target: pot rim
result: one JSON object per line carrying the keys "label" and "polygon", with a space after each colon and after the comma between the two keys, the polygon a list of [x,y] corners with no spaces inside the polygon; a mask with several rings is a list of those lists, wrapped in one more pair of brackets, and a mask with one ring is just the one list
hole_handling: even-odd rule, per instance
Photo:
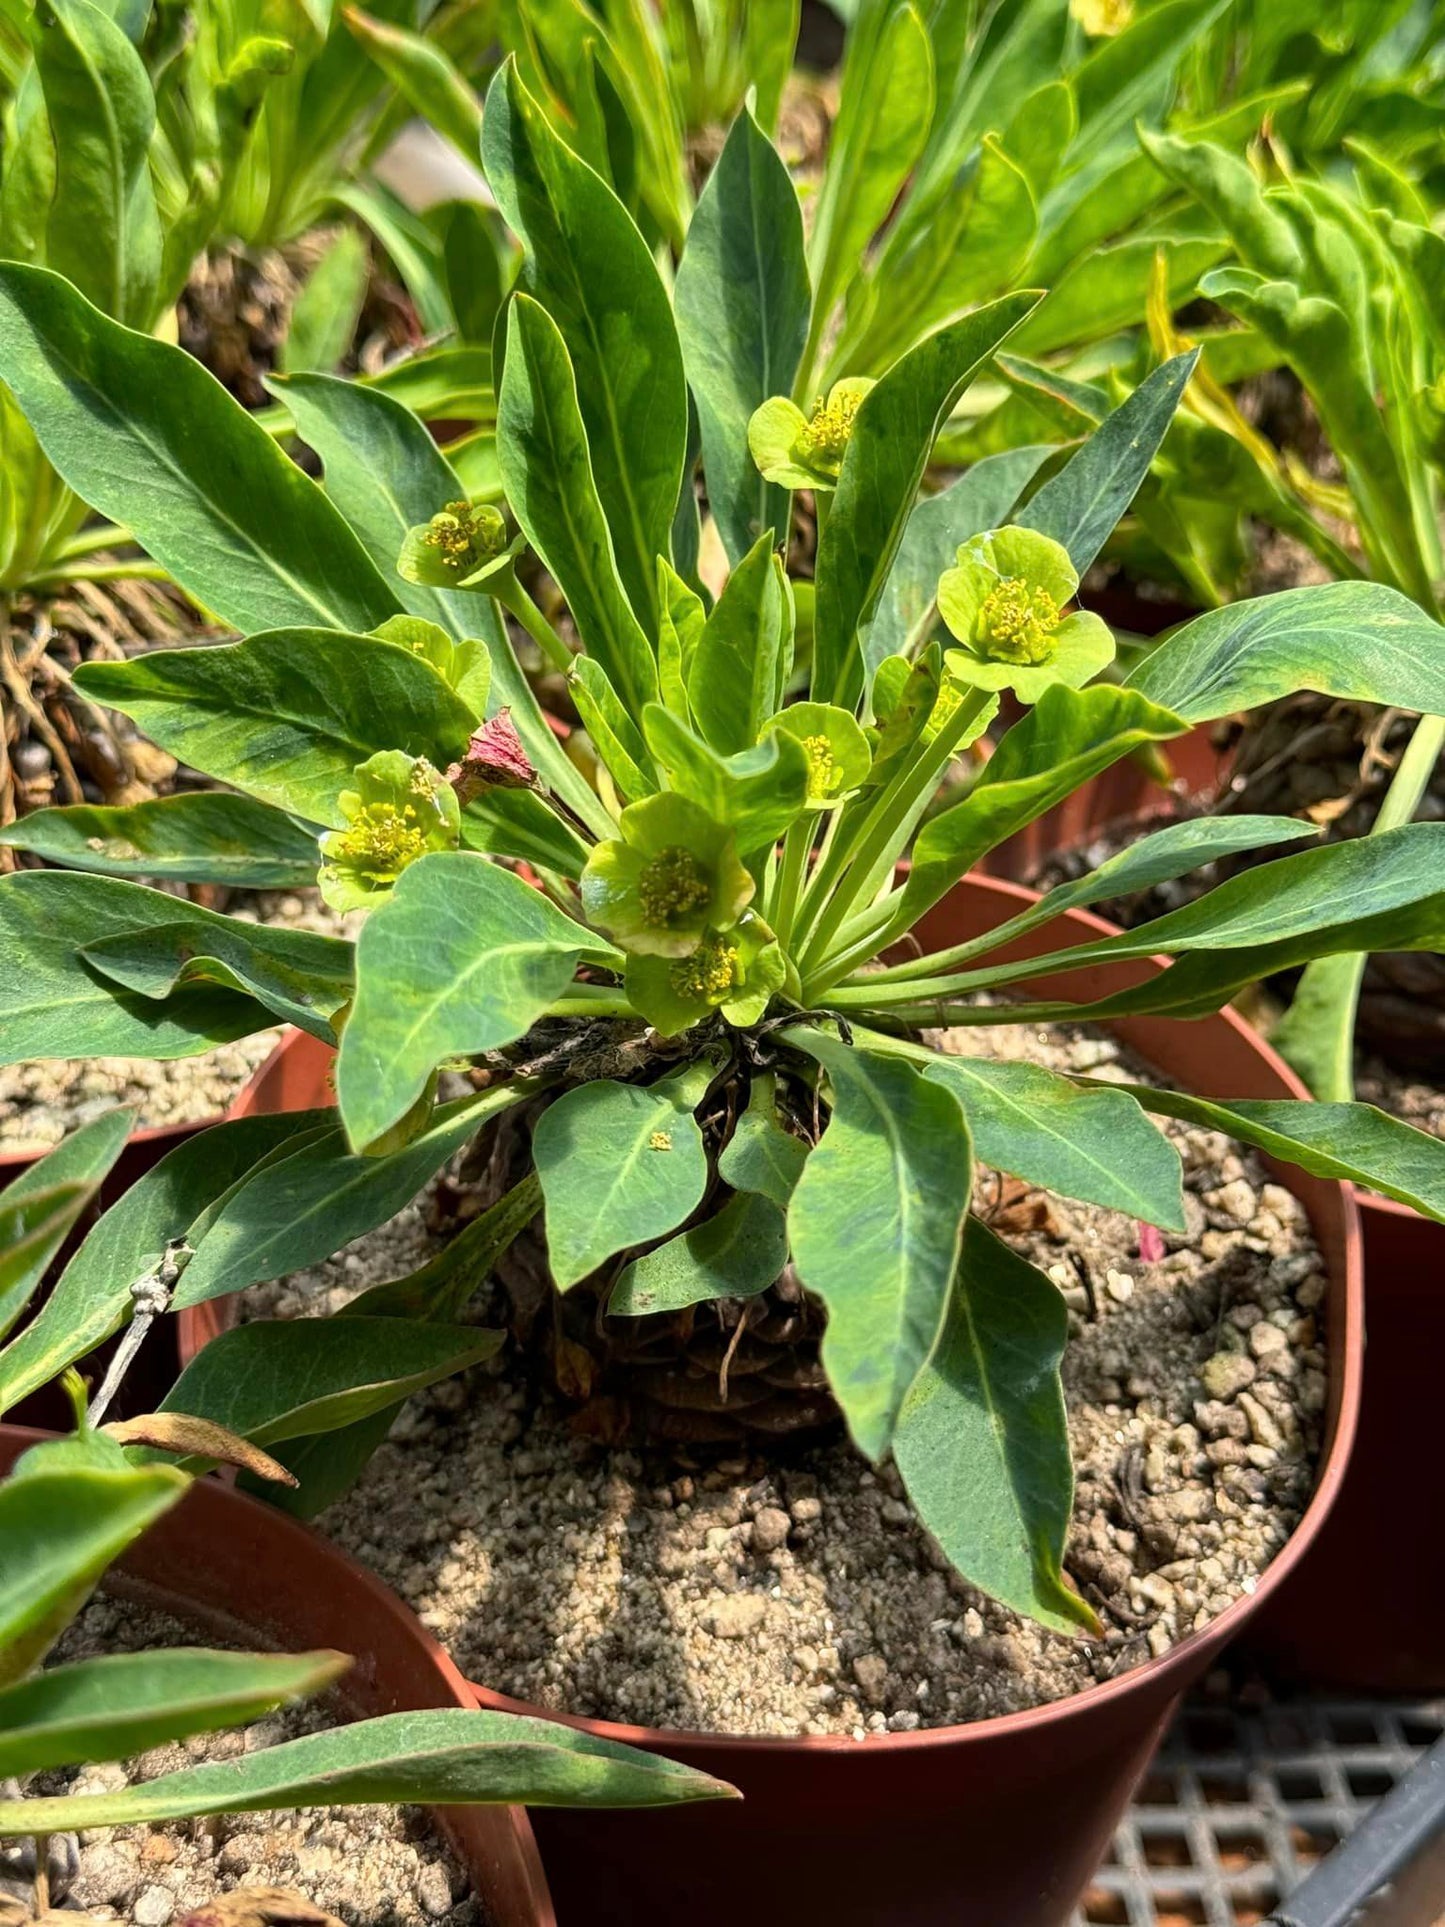
{"label": "pot rim", "polygon": [[[610,1740],[663,1752],[703,1749],[737,1757],[757,1751],[776,1754],[790,1749],[862,1759],[984,1744],[1011,1735],[1046,1731],[1082,1712],[1178,1681],[1179,1691],[1197,1674],[1199,1656],[1220,1651],[1288,1579],[1317,1538],[1343,1482],[1357,1428],[1363,1372],[1364,1298],[1362,1231],[1355,1187],[1343,1181],[1314,1180],[1337,1204],[1343,1276],[1332,1279],[1332,1297],[1343,1314],[1333,1412],[1315,1486],[1301,1520],[1249,1593],[1243,1594],[1202,1630],[1188,1633],[1162,1656],[1146,1660],[1125,1673],[1045,1705],[985,1719],[905,1733],[870,1733],[862,1743],[847,1735],[737,1735],[684,1728],[659,1728],[556,1711],[502,1694],[476,1681],[467,1684],[479,1706],[553,1720]],[[1228,1005],[1200,1023],[1223,1023],[1252,1050],[1292,1096],[1309,1098],[1308,1089],[1268,1042]],[[972,873],[953,888],[980,891],[1014,910],[1035,902],[1040,894],[1014,882]],[[1067,912],[1068,921],[1102,936],[1118,934],[1114,926],[1084,910]],[[315,1043],[293,1031],[256,1075],[259,1079],[278,1054]],[[1389,1203],[1389,1209],[1414,1217],[1408,1208]],[[1161,969],[1168,960],[1157,956],[1148,961]]]}
{"label": "pot rim", "polygon": [[[144,1126],[128,1132],[123,1149],[173,1140],[180,1142],[227,1119],[232,1113],[229,1105],[225,1110],[208,1113],[198,1119]],[[47,1144],[28,1149],[8,1151],[0,1149],[0,1182],[34,1164],[57,1145]],[[283,1049],[290,1040],[289,1033],[281,1038],[247,1081],[233,1102],[238,1102],[279,1050]],[[117,1103],[116,1109],[125,1108]]]}
{"label": "pot rim", "polygon": [[[328,1583],[365,1597],[392,1637],[402,1636],[439,1684],[438,1703],[469,1709],[476,1706],[475,1693],[452,1659],[405,1602],[374,1573],[309,1525],[210,1476],[196,1479],[177,1507],[202,1507],[241,1519],[280,1542],[279,1555],[299,1555],[329,1569]],[[487,1866],[496,1860],[496,1849],[482,1837],[490,1826],[506,1826],[515,1845],[515,1863],[529,1890],[530,1910],[525,1927],[557,1927],[550,1897],[525,1806],[499,1803],[476,1807],[426,1807],[488,1908],[507,1897],[486,1892]],[[128,1552],[103,1574],[97,1590],[109,1590],[112,1578],[121,1582],[113,1588],[119,1595],[166,1604],[167,1610],[189,1606],[201,1631],[221,1623],[220,1609],[194,1597],[184,1566],[172,1556],[165,1559],[167,1580],[127,1575]],[[46,1429],[0,1421],[0,1476],[7,1474],[23,1450],[61,1435]],[[234,1592],[224,1611],[225,1618],[263,1642],[256,1650],[275,1650],[275,1633]],[[354,1651],[352,1677],[371,1685],[386,1676],[373,1651]],[[366,1717],[362,1701],[347,1694],[348,1675],[343,1675],[337,1687],[354,1712]],[[323,1627],[309,1644],[331,1645]]]}

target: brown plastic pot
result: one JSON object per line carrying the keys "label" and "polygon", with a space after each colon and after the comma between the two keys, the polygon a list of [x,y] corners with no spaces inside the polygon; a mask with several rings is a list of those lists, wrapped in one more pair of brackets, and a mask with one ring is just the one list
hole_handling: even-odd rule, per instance
{"label": "brown plastic pot", "polygon": [[[1180,1696],[1281,1589],[1317,1539],[1343,1480],[1354,1434],[1360,1383],[1362,1272],[1358,1213],[1349,1188],[1282,1169],[1278,1175],[1303,1201],[1331,1276],[1327,1315],[1330,1367],[1326,1446],[1317,1489],[1305,1519],[1254,1592],[1160,1659],[1054,1706],[966,1726],[868,1738],[735,1738],[576,1718],[568,1722],[589,1732],[647,1747],[725,1778],[744,1791],[745,1803],[650,1814],[536,1813],[533,1820],[564,1927],[660,1921],[686,1915],[691,1927],[823,1921],[840,1927],[1064,1927],[1100,1858]],[[1305,1095],[1291,1071],[1240,1018],[1228,1011],[1196,1023],[1137,1017],[1109,1028],[1185,1089],[1212,1096],[1269,1097]],[[1036,898],[1007,882],[970,877],[925,919],[918,933],[927,949],[977,936]],[[1086,1001],[1142,980],[1162,964],[1146,960],[1073,973],[1038,988]],[[320,1102],[326,1068],[317,1047],[299,1036],[281,1046],[292,1088],[309,1076],[304,1102]],[[229,1307],[214,1300],[185,1315],[183,1346],[195,1346],[228,1322]],[[1006,954],[1037,954],[1062,940],[1057,928],[1035,934]],[[541,1711],[476,1685],[478,1704],[535,1714]],[[1066,919],[1078,938],[1106,933],[1110,926],[1083,912]]]}
{"label": "brown plastic pot", "polygon": [[1445,1227],[1391,1201],[1356,1190],[1364,1237],[1368,1337],[1356,1444],[1335,1506],[1318,1537],[1252,1630],[1249,1642],[1275,1675],[1372,1694],[1437,1695],[1445,1689],[1445,1461],[1438,1438],[1439,1363],[1445,1356]]}
{"label": "brown plastic pot", "polygon": [[[153,1525],[105,1577],[105,1591],[172,1614],[206,1636],[262,1650],[340,1649],[356,1657],[336,1689],[350,1713],[361,1718],[392,1712],[473,1705],[473,1697],[455,1666],[398,1597],[320,1536],[279,1511],[207,1479],[196,1482],[177,1506]],[[492,1927],[556,1927],[556,1919],[527,1814],[521,1807],[438,1808],[434,1815],[458,1856]],[[51,1434],[5,1424],[0,1427],[0,1474],[6,1473],[24,1450]]]}

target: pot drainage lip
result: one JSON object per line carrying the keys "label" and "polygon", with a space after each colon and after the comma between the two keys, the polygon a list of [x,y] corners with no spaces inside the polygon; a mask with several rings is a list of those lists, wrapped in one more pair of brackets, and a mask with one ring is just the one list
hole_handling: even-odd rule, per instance
{"label": "pot drainage lip", "polygon": [[1209,1691],[1186,1700],[1138,1791],[1070,1927],[1258,1927],[1445,1731],[1445,1702],[1365,1698],[1314,1693],[1275,1698],[1247,1684],[1227,1697]]}

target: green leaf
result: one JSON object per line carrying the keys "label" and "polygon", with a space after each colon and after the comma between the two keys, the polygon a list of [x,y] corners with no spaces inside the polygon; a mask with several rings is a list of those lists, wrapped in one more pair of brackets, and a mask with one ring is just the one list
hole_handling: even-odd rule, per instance
{"label": "green leaf", "polygon": [[747,431],[753,412],[771,397],[791,393],[807,334],[811,306],[801,211],[786,165],[746,108],[735,121],[693,215],[675,289],[677,320],[688,380],[699,410],[709,505],[730,562],[738,564],[761,535],[771,530],[776,541],[787,538],[789,492],[764,482],[749,454]]}
{"label": "green leaf", "polygon": [[259,1167],[227,1192],[210,1218],[177,1290],[174,1305],[180,1309],[316,1263],[393,1217],[488,1119],[518,1101],[521,1093],[505,1087],[436,1108],[425,1132],[385,1156],[351,1153],[339,1128],[299,1142],[293,1151]]}
{"label": "green leaf", "polygon": [[562,588],[582,641],[635,713],[657,693],[656,668],[650,647],[623,586],[605,507],[601,470],[594,466],[575,379],[564,340],[552,318],[536,302],[519,293],[508,306],[508,346],[499,399],[498,456],[509,502],[524,532]]}
{"label": "green leaf", "polygon": [[1057,1632],[1100,1631],[1093,1612],[1062,1578],[1062,1561],[1072,1506],[1073,1476],[1059,1367],[1069,1329],[1062,1297],[1046,1277],[970,1216],[943,1335],[904,1404],[893,1443],[898,1468],[921,1518],[958,1570],[989,1595]]}
{"label": "green leaf", "polygon": [[356,6],[344,6],[341,12],[348,28],[420,118],[450,141],[469,163],[475,160],[482,129],[482,104],[474,90],[458,70],[442,45],[393,21],[373,17]]}
{"label": "green leaf", "polygon": [[1305,688],[1340,698],[1379,703],[1430,714],[1445,713],[1445,631],[1410,599],[1381,583],[1339,582],[1285,591],[1206,612],[1167,637],[1129,676],[1127,685],[1193,723],[1208,721],[1245,708],[1254,708]]}
{"label": "green leaf", "polygon": [[[837,299],[854,276],[924,147],[933,113],[934,83],[932,44],[918,9],[907,1],[874,9],[877,30],[867,41],[855,30],[849,37],[839,109],[830,144],[828,165],[818,197],[808,249],[816,290],[811,347],[816,348]],[[816,692],[826,697],[834,692],[825,688]]]}
{"label": "green leaf", "polygon": [[567,1090],[544,1111],[533,1133],[534,1157],[545,1200],[545,1220],[551,1271],[559,1290],[567,1290],[616,1253],[671,1233],[700,1204],[707,1184],[707,1158],[700,1129],[691,1113],[700,1094],[687,1076],[644,1086],[602,1079]]}
{"label": "green leaf", "polygon": [[987,1164],[1068,1197],[1079,1198],[1176,1231],[1185,1230],[1180,1159],[1172,1144],[1146,1118],[1132,1095],[1110,1089],[1079,1090],[1070,1080],[1036,1064],[951,1055],[934,1057],[923,1074],[953,1091],[963,1108],[977,1157]]}
{"label": "green leaf", "polygon": [[786,1210],[807,1161],[809,1145],[782,1126],[777,1117],[775,1077],[768,1071],[753,1076],[747,1109],[738,1117],[731,1138],[718,1157],[718,1173],[735,1191],[757,1193]]}
{"label": "green leaf", "polygon": [[55,182],[45,226],[44,259],[104,312],[142,329],[152,326],[161,258],[161,236],[148,158],[156,124],[155,100],[141,56],[106,12],[84,0],[45,0],[36,9],[32,43],[55,153]]}
{"label": "green leaf", "polygon": [[[298,428],[324,462],[326,490],[410,612],[440,625],[460,644],[479,637],[491,662],[488,714],[506,705],[536,769],[600,835],[610,826],[592,791],[563,751],[516,659],[493,600],[471,592],[439,590],[402,582],[395,570],[405,536],[447,503],[469,494],[413,408],[425,406],[444,413],[466,405],[463,396],[388,393],[360,382],[301,378],[272,384],[294,408]],[[488,822],[507,822],[504,800],[494,796],[475,806]],[[465,701],[475,707],[475,676],[456,684]],[[456,350],[453,355],[472,357],[472,350]]]}
{"label": "green leaf", "polygon": [[1169,360],[1148,376],[1125,402],[1115,409],[1019,514],[1019,526],[1038,531],[1063,545],[1080,577],[1089,568],[1134,498],[1168,430],[1199,357],[1198,348]]}
{"label": "green leaf", "polygon": [[1143,313],[1158,254],[1166,256],[1170,305],[1181,306],[1192,296],[1200,277],[1227,253],[1228,243],[1218,234],[1160,232],[1135,235],[1083,253],[1054,282],[1047,298],[1019,332],[1016,350],[1032,359],[1099,340],[1136,322]]}
{"label": "green leaf", "polygon": [[[107,1566],[186,1491],[191,1481],[172,1467],[155,1467],[142,1470],[106,1470],[82,1465],[28,1470],[0,1483],[0,1540],[7,1552],[0,1578],[0,1685],[8,1685],[36,1666],[84,1602]],[[0,1832],[32,1831],[29,1822],[7,1827],[0,1808]]]}
{"label": "green leaf", "polygon": [[787,614],[782,573],[775,561],[771,533],[766,531],[731,574],[699,637],[688,677],[687,695],[699,729],[713,749],[724,755],[747,751],[756,745],[764,723],[779,706],[786,667],[783,628]]}
{"label": "green leaf", "polygon": [[311,1112],[249,1118],[219,1125],[178,1146],[138,1179],[102,1217],[68,1264],[33,1319],[0,1354],[0,1412],[5,1411],[91,1351],[125,1323],[132,1310],[131,1285],[155,1269],[169,1240],[184,1236],[200,1215],[265,1156],[313,1128],[325,1114]]}
{"label": "green leaf", "polygon": [[[610,188],[558,138],[509,61],[489,87],[484,117],[483,162],[489,183],[509,224],[526,248],[517,287],[542,305],[559,331],[573,368],[598,493],[612,536],[620,576],[633,609],[649,636],[657,634],[656,558],[670,555],[670,529],[681,483],[687,434],[687,399],[682,360],[669,299],[642,236]],[[606,663],[620,689],[626,685]]]}
{"label": "green leaf", "polygon": [[1089,1007],[1096,1016],[1152,1011],[1195,1017],[1218,1007],[1241,988],[1316,957],[1341,953],[1438,948],[1445,944],[1445,890],[1440,887],[1445,851],[1445,824],[1417,822],[1350,842],[1324,845],[1242,872],[1198,899],[1120,936],[1094,941],[1018,964],[999,966],[959,981],[962,988],[986,976],[990,984],[1162,952],[1180,958],[1167,971]]}
{"label": "green leaf", "polygon": [[454,1805],[522,1803],[545,1806],[650,1807],[729,1796],[733,1789],[691,1768],[545,1720],[451,1708],[431,1711],[395,1713],[291,1740],[233,1760],[191,1766],[115,1793],[0,1802],[0,1836],[104,1825],[152,1825],[193,1815],[374,1802]]}
{"label": "green leaf", "polygon": [[52,1669],[0,1692],[0,1774],[16,1776],[75,1764],[123,1759],[166,1743],[252,1721],[288,1701],[320,1691],[337,1679],[351,1663],[345,1656],[328,1650],[294,1655],[181,1649],[107,1655]]}
{"label": "green leaf", "polygon": [[1025,293],[1006,296],[927,337],[890,369],[865,398],[855,419],[817,559],[816,635],[812,695],[849,706],[861,691],[862,661],[853,639],[873,621],[937,436],[967,384],[1035,305],[1036,295]]}
{"label": "green leaf", "polygon": [[59,1145],[22,1171],[0,1193],[0,1340],[12,1329],[71,1228],[119,1156],[136,1117],[133,1110],[118,1107],[69,1134]]}
{"label": "green leaf", "polygon": [[330,374],[341,365],[352,345],[365,300],[371,271],[370,250],[364,233],[351,226],[343,227],[311,270],[292,307],[289,324],[280,348],[279,365],[284,376],[312,372]]}
{"label": "green leaf", "polygon": [[370,1144],[407,1113],[441,1059],[496,1049],[521,1037],[570,982],[581,954],[613,958],[617,953],[521,879],[471,852],[445,852],[422,858],[405,871],[388,901],[368,919],[357,946],[357,991],[338,1060],[337,1090],[349,1137],[358,1149]]}
{"label": "green leaf", "polygon": [[122,807],[85,805],[37,810],[0,830],[0,845],[31,851],[53,864],[114,876],[225,884],[235,888],[296,889],[314,883],[319,861],[315,834],[286,814],[248,798],[211,791],[188,792]]}
{"label": "green leaf", "polygon": [[1445,1142],[1367,1104],[1284,1099],[1211,1101],[1152,1087],[1128,1087],[1129,1092],[1147,1109],[1224,1133],[1317,1176],[1354,1182],[1412,1208],[1437,1221],[1445,1223]]}
{"label": "green leaf", "polygon": [[656,793],[658,785],[647,745],[599,660],[584,653],[574,658],[569,684],[580,717],[606,770],[610,773],[622,798],[631,802]]}
{"label": "green leaf", "polygon": [[207,1419],[260,1446],[340,1429],[392,1407],[410,1395],[496,1353],[504,1335],[475,1326],[455,1326],[426,1320],[341,1316],[252,1322],[219,1334],[196,1355],[163,1400],[159,1410]]}
{"label": "green leaf", "polygon": [[607,1309],[609,1315],[638,1316],[677,1311],[694,1304],[721,1297],[748,1298],[768,1289],[779,1277],[789,1255],[785,1214],[774,1201],[755,1192],[738,1192],[717,1211],[690,1230],[671,1239],[627,1266],[609,1295]]}
{"label": "green leaf", "polygon": [[[133,884],[54,871],[31,870],[0,879],[0,1005],[8,1017],[0,1042],[0,1062],[20,1062],[31,1058],[124,1055],[168,1059],[193,1055],[268,1026],[274,1019],[256,999],[215,983],[191,980],[161,999],[127,990],[82,958],[83,947],[154,930],[162,917],[174,923],[178,900]],[[297,955],[312,963],[322,954],[308,947]],[[194,911],[198,929],[215,913]]]}
{"label": "green leaf", "polygon": [[1056,685],[1006,734],[969,795],[927,823],[915,842],[912,868],[898,903],[898,927],[907,928],[989,850],[1075,791],[1079,785],[1137,747],[1184,733],[1184,722],[1131,689],[1099,685],[1076,691]]}
{"label": "green leaf", "polygon": [[457,1320],[489,1276],[496,1262],[542,1207],[540,1183],[535,1172],[528,1172],[494,1204],[475,1217],[428,1262],[403,1278],[371,1287],[345,1306],[345,1317]]}
{"label": "green leaf", "polygon": [[782,731],[769,731],[754,747],[723,757],[662,705],[648,704],[642,715],[647,744],[677,792],[701,806],[713,820],[732,827],[739,854],[745,857],[776,842],[801,813],[807,800],[809,762],[797,740]]}
{"label": "green leaf", "polygon": [[920,501],[908,517],[903,536],[866,638],[866,656],[870,672],[889,655],[913,655],[927,641],[936,623],[936,590],[940,576],[955,563],[958,548],[974,536],[1008,523],[1021,493],[1054,450],[1049,444],[1008,450],[984,458],[950,486]]}
{"label": "green leaf", "polygon": [[76,671],[75,682],[88,695],[133,717],[147,734],[191,766],[329,828],[346,827],[337,799],[358,765],[380,750],[403,750],[444,770],[464,753],[475,720],[471,710],[430,663],[399,644],[372,636],[308,628],[272,631],[231,645],[159,651],[129,662],[90,662]]}
{"label": "green leaf", "polygon": [[825,1066],[832,1091],[832,1120],[808,1159],[788,1207],[788,1229],[795,1265],[806,1287],[823,1299],[829,1315],[821,1352],[828,1379],[859,1449],[876,1462],[888,1450],[907,1390],[933,1349],[943,1320],[971,1190],[972,1160],[968,1129],[956,1096],[900,1059],[856,1049],[821,1031],[798,1027],[783,1032],[784,1039]]}
{"label": "green leaf", "polygon": [[317,486],[288,460],[273,440],[195,359],[176,346],[130,331],[100,314],[60,277],[41,268],[0,264],[0,378],[11,387],[55,470],[94,509],[133,531],[144,549],[223,622],[243,632],[310,623],[363,633],[397,611],[399,601]]}
{"label": "green leaf", "polygon": [[[168,895],[118,880],[95,878],[94,905],[102,889],[110,893],[111,931],[100,935],[80,935],[76,955],[111,984],[160,1004],[168,1002],[183,986],[213,984],[251,996],[275,1017],[302,1027],[325,1042],[334,1040],[330,1021],[351,998],[353,983],[352,944],[314,932],[249,922],[200,909]],[[43,914],[49,901],[53,929],[72,919],[77,879],[54,872],[29,873],[56,886],[35,890],[37,912]]]}

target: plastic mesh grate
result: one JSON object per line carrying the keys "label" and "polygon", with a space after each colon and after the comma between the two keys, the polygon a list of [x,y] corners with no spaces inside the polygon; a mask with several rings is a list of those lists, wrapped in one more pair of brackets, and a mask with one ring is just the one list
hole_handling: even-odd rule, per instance
{"label": "plastic mesh grate", "polygon": [[1445,1730],[1445,1701],[1422,1703],[1311,1697],[1240,1706],[1205,1697],[1188,1700],[1161,1748],[1072,1927],[1248,1927],[1263,1921]]}

